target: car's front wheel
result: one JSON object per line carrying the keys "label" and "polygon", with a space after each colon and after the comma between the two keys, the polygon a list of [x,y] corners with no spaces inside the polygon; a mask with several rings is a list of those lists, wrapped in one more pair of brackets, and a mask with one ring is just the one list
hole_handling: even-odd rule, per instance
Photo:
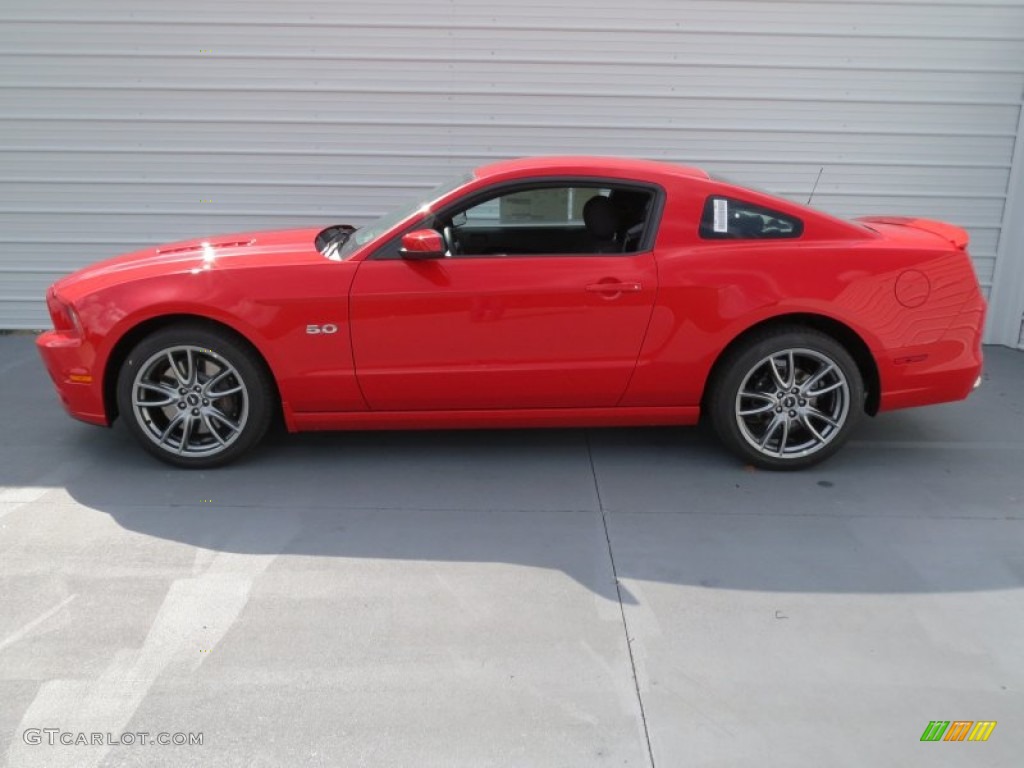
{"label": "car's front wheel", "polygon": [[272,384],[262,362],[253,350],[229,333],[200,325],[187,324],[164,328],[143,339],[127,356],[120,370],[117,385],[118,408],[129,429],[149,452],[167,462],[181,467],[204,468],[218,466],[233,460],[261,440],[270,423],[275,399]]}
{"label": "car's front wheel", "polygon": [[752,465],[769,469],[799,469],[822,461],[838,450],[864,412],[864,383],[856,363],[846,349],[834,338],[813,329],[793,327],[764,332],[749,338],[724,359],[713,382],[708,405],[714,430],[725,445]]}

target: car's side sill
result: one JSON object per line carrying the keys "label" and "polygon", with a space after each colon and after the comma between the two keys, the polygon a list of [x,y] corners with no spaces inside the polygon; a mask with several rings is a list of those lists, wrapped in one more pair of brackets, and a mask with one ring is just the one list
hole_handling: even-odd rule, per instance
{"label": "car's side sill", "polygon": [[292,413],[289,420],[296,431],[337,430],[517,428],[606,426],[691,425],[697,423],[700,409],[695,406],[681,407],[643,407],[575,408],[438,411]]}

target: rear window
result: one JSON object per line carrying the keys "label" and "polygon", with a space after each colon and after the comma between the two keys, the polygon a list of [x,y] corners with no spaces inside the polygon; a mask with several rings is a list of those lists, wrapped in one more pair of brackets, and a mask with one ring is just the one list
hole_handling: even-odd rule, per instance
{"label": "rear window", "polygon": [[803,222],[796,217],[754,204],[723,196],[711,196],[706,200],[701,219],[699,230],[700,237],[707,239],[782,239],[799,237],[803,231]]}

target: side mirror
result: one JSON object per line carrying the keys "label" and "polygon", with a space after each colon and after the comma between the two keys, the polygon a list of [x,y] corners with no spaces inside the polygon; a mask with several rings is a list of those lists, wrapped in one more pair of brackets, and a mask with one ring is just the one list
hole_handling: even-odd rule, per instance
{"label": "side mirror", "polygon": [[419,260],[442,258],[446,255],[445,241],[440,233],[432,229],[421,229],[402,235],[400,254],[404,259]]}

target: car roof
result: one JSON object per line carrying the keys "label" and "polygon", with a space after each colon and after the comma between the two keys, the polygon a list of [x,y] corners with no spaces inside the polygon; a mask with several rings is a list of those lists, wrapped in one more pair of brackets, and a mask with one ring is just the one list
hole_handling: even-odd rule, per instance
{"label": "car roof", "polygon": [[710,175],[702,169],[663,162],[629,158],[593,156],[539,156],[520,158],[488,164],[477,168],[474,175],[478,178],[527,175],[538,173],[549,175],[621,175],[646,177],[655,176],[670,176],[705,179]]}

